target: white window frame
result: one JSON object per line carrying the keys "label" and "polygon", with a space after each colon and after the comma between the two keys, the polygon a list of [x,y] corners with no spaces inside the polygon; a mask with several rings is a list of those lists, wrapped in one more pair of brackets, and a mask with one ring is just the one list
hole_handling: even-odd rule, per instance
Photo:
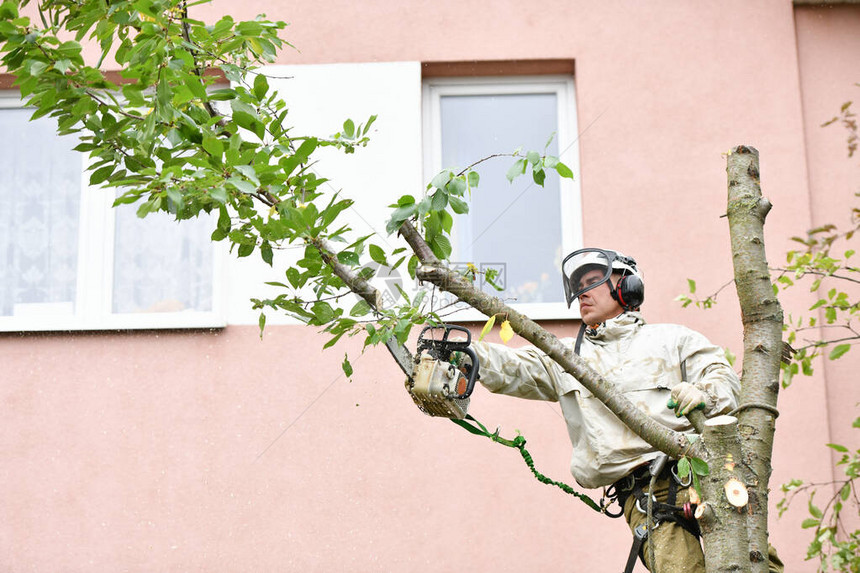
{"label": "white window frame", "polygon": [[[156,329],[217,328],[227,325],[224,282],[226,253],[220,244],[212,242],[213,255],[212,288],[212,309],[208,311],[187,310],[178,312],[116,313],[112,312],[113,292],[115,211],[112,206],[115,196],[115,189],[91,188],[88,184],[89,176],[85,169],[87,158],[81,152],[81,195],[79,219],[77,273],[74,312],[65,314],[61,310],[66,303],[46,303],[32,313],[16,316],[0,316],[0,332]],[[0,110],[25,107],[17,91],[0,91]]]}
{"label": "white window frame", "polygon": [[[562,256],[583,246],[578,131],[574,80],[571,76],[559,75],[536,75],[475,78],[425,78],[423,84],[423,112],[424,180],[428,181],[444,167],[441,162],[441,97],[448,96],[530,94],[554,93],[557,97],[558,131],[556,135],[561,161],[571,168],[574,174],[574,180],[560,178],[560,185],[562,244]],[[580,318],[578,304],[574,303],[569,310],[565,302],[549,303],[512,303],[511,307],[534,319],[561,319]],[[480,311],[469,308],[457,312],[446,319],[454,321],[477,321],[487,319]],[[452,243],[457,252],[456,225],[453,230]],[[558,284],[558,288],[561,293],[564,285]],[[510,152],[514,150],[497,150],[501,152]]]}

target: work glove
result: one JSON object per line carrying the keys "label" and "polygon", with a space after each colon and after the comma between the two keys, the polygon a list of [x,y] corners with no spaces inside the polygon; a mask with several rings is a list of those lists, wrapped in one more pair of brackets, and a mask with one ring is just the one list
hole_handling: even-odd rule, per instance
{"label": "work glove", "polygon": [[676,385],[671,392],[671,397],[667,403],[667,408],[674,409],[676,417],[680,417],[686,415],[696,409],[700,409],[704,410],[706,405],[706,396],[704,392],[692,384],[683,382]]}

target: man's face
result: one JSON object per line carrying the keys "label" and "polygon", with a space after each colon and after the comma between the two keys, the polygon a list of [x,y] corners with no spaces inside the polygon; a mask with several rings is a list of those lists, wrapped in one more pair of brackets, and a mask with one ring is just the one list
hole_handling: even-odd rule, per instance
{"label": "man's face", "polygon": [[[606,320],[617,316],[623,312],[623,308],[611,295],[610,280],[603,284],[582,294],[578,297],[582,319],[588,325],[600,324]],[[600,281],[605,275],[604,271],[596,269],[587,272],[581,277],[578,287],[580,289]],[[618,280],[617,276],[613,275],[612,280]]]}

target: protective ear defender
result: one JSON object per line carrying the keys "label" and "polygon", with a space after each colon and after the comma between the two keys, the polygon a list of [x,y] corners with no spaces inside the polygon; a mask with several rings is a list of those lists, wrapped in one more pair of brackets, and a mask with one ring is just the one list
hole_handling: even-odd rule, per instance
{"label": "protective ear defender", "polygon": [[640,276],[628,274],[621,277],[618,281],[614,289],[611,290],[612,297],[622,306],[624,310],[638,310],[644,301],[644,284]]}

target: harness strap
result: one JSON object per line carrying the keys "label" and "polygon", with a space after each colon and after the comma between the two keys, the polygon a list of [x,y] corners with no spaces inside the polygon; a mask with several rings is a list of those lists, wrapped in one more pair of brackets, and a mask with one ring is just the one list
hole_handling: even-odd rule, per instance
{"label": "harness strap", "polygon": [[580,354],[580,350],[584,335],[586,331],[587,327],[584,321],[581,324],[577,337],[574,350],[575,354],[578,355]]}
{"label": "harness strap", "polygon": [[637,558],[640,554],[642,546],[648,537],[649,531],[645,524],[641,524],[634,529],[634,539],[623,573],[632,573],[633,569],[635,566]]}

